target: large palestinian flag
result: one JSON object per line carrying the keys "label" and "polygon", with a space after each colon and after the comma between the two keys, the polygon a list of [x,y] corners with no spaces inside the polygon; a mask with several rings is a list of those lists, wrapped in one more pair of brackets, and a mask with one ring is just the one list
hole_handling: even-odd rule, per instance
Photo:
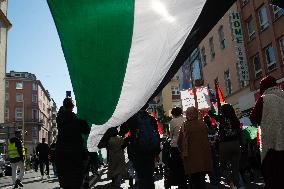
{"label": "large palestinian flag", "polygon": [[207,0],[47,0],[56,25],[67,64],[76,100],[79,117],[85,119],[94,125],[88,139],[88,147],[90,151],[94,151],[102,135],[108,128],[120,125],[138,111],[148,100],[162,82],[175,61],[189,36]]}

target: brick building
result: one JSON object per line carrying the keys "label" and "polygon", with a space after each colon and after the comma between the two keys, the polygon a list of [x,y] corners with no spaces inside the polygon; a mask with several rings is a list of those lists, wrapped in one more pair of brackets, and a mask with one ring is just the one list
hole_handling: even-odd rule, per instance
{"label": "brick building", "polygon": [[242,103],[241,110],[246,111],[253,107],[255,101],[259,96],[259,87],[260,79],[265,76],[270,75],[274,76],[278,81],[279,85],[284,89],[284,18],[284,10],[278,7],[271,5],[269,0],[238,0],[237,3],[238,9],[242,17],[242,25],[244,32],[244,37],[250,76],[250,88],[251,92],[246,95],[242,98]]}
{"label": "brick building", "polygon": [[6,96],[5,123],[13,123],[16,127],[20,129],[24,129],[26,133],[24,137],[25,146],[28,150],[30,154],[36,145],[42,138],[46,138],[46,140],[50,143],[52,139],[52,127],[55,127],[54,122],[55,117],[53,112],[56,105],[52,100],[48,92],[39,80],[37,80],[35,75],[27,72],[16,72],[12,71],[6,74]]}

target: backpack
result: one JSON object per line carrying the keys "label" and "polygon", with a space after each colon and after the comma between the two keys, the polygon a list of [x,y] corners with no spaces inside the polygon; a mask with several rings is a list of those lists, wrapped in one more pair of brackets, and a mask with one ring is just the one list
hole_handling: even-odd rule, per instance
{"label": "backpack", "polygon": [[136,123],[136,133],[134,137],[133,146],[136,152],[147,154],[158,154],[160,151],[160,139],[158,133],[155,131],[154,126],[152,123],[150,115],[149,115],[145,112],[141,112],[135,115]]}

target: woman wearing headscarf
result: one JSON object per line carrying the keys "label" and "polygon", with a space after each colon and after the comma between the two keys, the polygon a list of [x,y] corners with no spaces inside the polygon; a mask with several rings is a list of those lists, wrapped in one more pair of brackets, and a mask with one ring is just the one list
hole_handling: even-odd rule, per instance
{"label": "woman wearing headscarf", "polygon": [[186,112],[186,120],[181,128],[178,140],[178,147],[180,150],[184,165],[185,172],[190,178],[190,185],[191,189],[206,189],[205,182],[205,177],[206,173],[211,172],[212,168],[212,161],[211,157],[210,146],[208,138],[208,129],[202,119],[199,119],[198,110],[194,107],[189,107]]}
{"label": "woman wearing headscarf", "polygon": [[115,127],[108,129],[109,134],[109,138],[108,138],[106,146],[108,158],[108,178],[112,179],[112,184],[115,186],[119,187],[123,178],[125,177],[127,173],[127,169],[125,161],[124,148],[123,150],[124,139],[120,136],[118,135],[118,131],[116,127]]}
{"label": "woman wearing headscarf", "polygon": [[260,85],[260,94],[262,95],[258,100],[250,116],[251,123],[260,125],[261,131],[261,150],[262,170],[264,178],[265,184],[265,189],[273,189],[278,188],[283,185],[284,171],[284,92],[277,87],[276,79],[270,76],[267,76],[261,80]]}
{"label": "woman wearing headscarf", "polygon": [[241,155],[242,136],[242,132],[240,122],[236,115],[232,105],[228,104],[221,105],[221,115],[216,115],[209,110],[209,116],[215,119],[219,124],[219,144],[220,164],[223,175],[229,182],[231,188],[238,187],[242,187],[240,186],[239,167],[239,163]]}

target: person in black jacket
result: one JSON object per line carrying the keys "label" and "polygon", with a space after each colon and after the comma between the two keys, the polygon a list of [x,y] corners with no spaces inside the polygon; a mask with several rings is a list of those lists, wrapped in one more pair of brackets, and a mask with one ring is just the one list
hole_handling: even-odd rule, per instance
{"label": "person in black jacket", "polygon": [[[228,178],[231,187],[235,186],[240,187],[239,170],[239,163],[241,154],[242,136],[242,132],[240,122],[236,115],[232,105],[228,104],[221,105],[221,115],[216,115],[210,111],[208,112],[209,116],[215,119],[219,124],[219,146],[220,160],[221,170],[227,180]],[[232,170],[228,169],[228,164],[231,164],[231,169]]]}
{"label": "person in black jacket", "polygon": [[[14,186],[14,188],[17,188],[18,186],[23,187],[22,181],[24,174],[25,168],[24,164],[25,158],[25,149],[22,141],[22,137],[21,130],[16,130],[15,133],[15,137],[14,137],[9,140],[8,147],[8,156],[11,164],[12,170],[12,179]],[[17,177],[17,171],[19,167],[20,171],[18,178]]]}
{"label": "person in black jacket", "polygon": [[48,157],[49,151],[49,145],[45,143],[45,138],[42,138],[42,143],[39,143],[36,148],[36,153],[39,158],[40,169],[41,175],[41,179],[43,179],[44,173],[44,164],[46,167],[46,172],[48,180],[50,178],[49,173],[49,161]]}
{"label": "person in black jacket", "polygon": [[65,189],[80,189],[82,185],[83,181],[84,169],[84,162],[87,158],[87,152],[83,144],[82,134],[89,134],[90,130],[87,122],[78,118],[74,112],[73,114],[74,103],[73,105],[72,99],[68,97],[64,99],[63,104],[59,111],[56,119],[57,123],[58,133],[56,145],[56,160],[57,174],[59,181],[61,187]]}
{"label": "person in black jacket", "polygon": [[[154,117],[150,116],[146,110],[148,107],[148,103],[142,107],[140,111],[138,112],[128,120],[121,126],[121,134],[126,134],[130,130],[130,136],[128,140],[129,142],[128,146],[130,154],[128,154],[129,158],[133,163],[134,168],[137,174],[138,181],[138,185],[139,189],[155,189],[154,180],[154,173],[155,161],[158,157],[158,155],[161,151],[160,146],[160,140],[158,132],[158,126],[156,121]],[[143,147],[149,148],[153,148],[151,151],[146,152],[139,144],[139,138],[144,131],[140,132],[142,127],[140,127],[143,122],[148,123],[153,127],[151,128],[157,140],[157,147],[154,143],[151,145],[144,145]],[[151,140],[147,141],[150,142]],[[156,146],[155,148],[152,147]]]}
{"label": "person in black jacket", "polygon": [[56,178],[57,174],[56,170],[55,155],[56,144],[56,140],[55,138],[50,146],[49,151],[49,158],[51,163],[52,163],[54,175]]}

